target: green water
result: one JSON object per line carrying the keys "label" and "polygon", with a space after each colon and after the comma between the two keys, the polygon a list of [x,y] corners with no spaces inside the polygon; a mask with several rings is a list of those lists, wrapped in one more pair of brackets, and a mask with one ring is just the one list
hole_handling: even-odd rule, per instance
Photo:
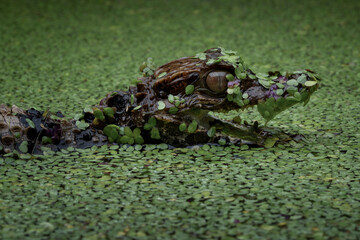
{"label": "green water", "polygon": [[23,108],[60,110],[70,117],[85,107],[93,105],[108,92],[117,89],[125,89],[139,77],[138,66],[149,56],[159,65],[180,57],[187,56],[218,46],[237,51],[254,71],[313,69],[323,78],[323,84],[307,106],[296,106],[277,116],[269,125],[293,134],[303,134],[308,140],[268,149],[205,146],[200,148],[167,150],[164,145],[146,146],[140,151],[140,146],[103,148],[81,151],[71,149],[54,154],[50,152],[32,159],[0,158],[0,239],[248,239],[360,239],[359,131],[360,41],[359,20],[360,4],[356,1],[189,1],[19,1],[1,0],[0,5],[0,103],[15,104]]}

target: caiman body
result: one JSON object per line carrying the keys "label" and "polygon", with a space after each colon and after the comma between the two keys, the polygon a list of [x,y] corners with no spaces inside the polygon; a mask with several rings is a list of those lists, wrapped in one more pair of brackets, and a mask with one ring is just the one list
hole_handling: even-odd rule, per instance
{"label": "caiman body", "polygon": [[307,103],[311,95],[319,86],[319,81],[314,72],[307,70],[290,73],[269,72],[268,74],[254,74],[233,51],[227,51],[221,48],[214,48],[192,57],[181,58],[168,63],[156,69],[147,64],[142,65],[141,69],[144,74],[137,86],[131,86],[128,91],[115,91],[108,94],[92,109],[85,110],[81,116],[71,120],[63,120],[61,113],[52,114],[31,109],[25,111],[14,106],[10,107],[0,104],[0,155],[15,151],[34,153],[41,153],[41,146],[49,147],[53,150],[70,147],[82,148],[111,143],[126,144],[160,143],[164,142],[174,146],[185,146],[219,141],[237,144],[252,144],[263,146],[266,139],[272,137],[279,141],[284,140],[283,135],[254,125],[242,124],[237,121],[227,121],[215,118],[208,114],[209,111],[228,111],[234,109],[244,109],[251,106],[257,105],[260,113],[268,121],[280,112],[297,103]]}

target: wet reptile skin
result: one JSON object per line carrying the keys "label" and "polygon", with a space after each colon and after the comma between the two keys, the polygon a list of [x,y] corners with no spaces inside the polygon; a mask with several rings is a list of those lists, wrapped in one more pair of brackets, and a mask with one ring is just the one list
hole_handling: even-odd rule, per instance
{"label": "wet reptile skin", "polygon": [[[157,143],[164,142],[174,146],[186,146],[211,142],[216,142],[221,139],[229,143],[240,144],[251,144],[262,146],[267,138],[276,136],[279,141],[289,141],[289,136],[280,134],[253,126],[217,119],[208,115],[208,111],[226,111],[234,109],[243,109],[266,102],[270,98],[291,98],[289,85],[286,81],[302,77],[310,82],[313,72],[309,70],[305,74],[297,73],[282,75],[278,72],[269,72],[268,78],[272,78],[273,87],[264,87],[257,75],[248,68],[243,68],[243,77],[239,80],[236,68],[241,67],[240,58],[234,61],[221,60],[221,57],[227,54],[222,48],[208,49],[199,57],[187,57],[178,59],[159,67],[149,76],[142,77],[137,85],[129,87],[128,91],[115,91],[108,94],[94,108],[99,113],[109,111],[114,114],[104,114],[103,118],[90,111],[83,113],[82,121],[90,125],[85,129],[79,129],[76,124],[76,120],[67,120],[61,119],[62,115],[58,113],[59,118],[54,119],[49,112],[41,112],[33,109],[23,110],[15,106],[0,105],[0,156],[15,150],[32,153],[41,153],[41,147],[46,146],[55,151],[64,148],[70,147],[83,148],[111,143]],[[318,86],[307,87],[303,84],[298,84],[295,90],[305,94],[301,102],[307,102],[311,94]],[[229,97],[229,88],[239,86],[245,104],[237,102]],[[284,93],[279,96],[274,94],[275,85],[283,85]],[[181,130],[180,124],[187,127]],[[208,133],[211,128],[214,134]],[[127,133],[123,133],[126,126]],[[227,55],[233,57],[233,53]],[[115,128],[117,132],[113,134]],[[232,79],[227,77],[231,75]]]}

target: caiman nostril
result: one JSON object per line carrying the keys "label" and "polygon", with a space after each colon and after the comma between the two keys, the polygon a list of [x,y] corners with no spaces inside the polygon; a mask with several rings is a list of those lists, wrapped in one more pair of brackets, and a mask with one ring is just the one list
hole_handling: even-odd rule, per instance
{"label": "caiman nostril", "polygon": [[33,140],[35,140],[36,139],[38,134],[37,133],[36,129],[29,127],[25,129],[25,135],[26,135],[28,139]]}

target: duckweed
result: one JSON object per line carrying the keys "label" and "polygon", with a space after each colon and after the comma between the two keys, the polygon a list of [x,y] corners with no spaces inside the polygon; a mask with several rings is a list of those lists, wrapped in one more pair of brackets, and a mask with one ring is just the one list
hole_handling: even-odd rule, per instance
{"label": "duckweed", "polygon": [[[234,146],[208,144],[186,148],[172,148],[167,145],[128,145],[129,136],[122,146],[113,145],[83,149],[69,148],[56,153],[47,148],[44,155],[36,156],[27,154],[7,155],[0,159],[0,239],[262,239],[359,239],[359,194],[359,132],[358,115],[360,34],[358,30],[360,2],[356,1],[287,1],[283,0],[263,1],[176,1],[153,1],[19,1],[3,0],[0,4],[1,34],[0,103],[15,104],[24,109],[30,108],[60,110],[70,119],[85,106],[94,106],[107,93],[119,89],[124,90],[139,76],[138,65],[151,55],[160,66],[178,57],[187,56],[211,47],[221,46],[238,51],[254,72],[285,71],[310,68],[323,77],[323,84],[306,106],[298,105],[274,117],[267,125],[304,138],[268,148],[254,148],[248,145]],[[229,120],[241,115],[241,121],[265,123],[256,108],[249,108],[242,112],[234,111],[220,115]],[[308,73],[301,70],[296,74],[307,75],[311,78],[297,78],[298,83],[306,89],[314,79]],[[145,62],[141,74],[150,75],[156,69],[151,59]],[[235,73],[238,79],[257,77],[239,67]],[[298,94],[294,91],[291,96],[296,98]]]}

